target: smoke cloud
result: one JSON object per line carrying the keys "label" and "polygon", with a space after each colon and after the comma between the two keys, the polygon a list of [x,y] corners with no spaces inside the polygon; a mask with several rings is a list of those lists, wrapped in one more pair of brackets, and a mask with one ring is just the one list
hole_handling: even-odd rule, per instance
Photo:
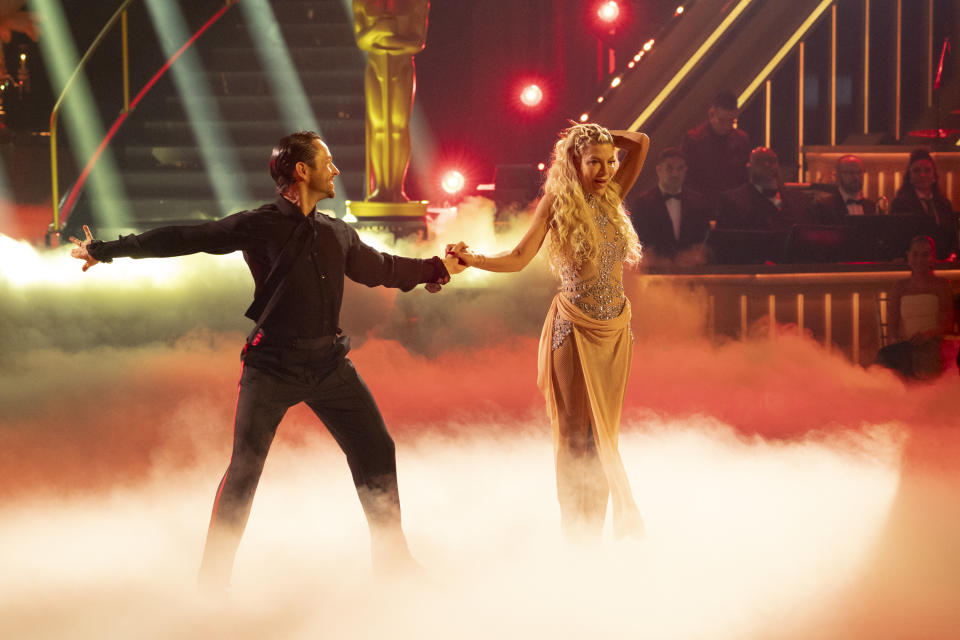
{"label": "smoke cloud", "polygon": [[[347,285],[342,323],[355,345],[350,355],[372,391],[397,442],[405,528],[424,575],[377,579],[370,573],[366,527],[341,451],[311,413],[300,405],[288,411],[267,462],[227,600],[208,599],[196,592],[196,571],[214,491],[229,457],[232,416],[252,282],[239,256],[195,256],[170,260],[116,261],[83,274],[63,250],[43,254],[0,237],[0,564],[0,637],[21,637],[532,637],[809,638],[954,636],[960,631],[958,555],[954,548],[960,522],[956,404],[960,381],[955,372],[929,384],[908,386],[885,370],[857,367],[806,338],[783,335],[713,344],[703,337],[704,294],[629,277],[636,341],[621,438],[624,460],[649,533],[644,541],[605,541],[596,547],[570,547],[560,539],[549,428],[535,383],[537,340],[555,283],[541,258],[520,274],[464,273],[438,294]],[[493,225],[488,203],[476,201],[455,219],[440,221],[430,242],[368,241],[403,255],[429,256],[461,238],[485,253],[509,249],[523,232],[527,217]]]}

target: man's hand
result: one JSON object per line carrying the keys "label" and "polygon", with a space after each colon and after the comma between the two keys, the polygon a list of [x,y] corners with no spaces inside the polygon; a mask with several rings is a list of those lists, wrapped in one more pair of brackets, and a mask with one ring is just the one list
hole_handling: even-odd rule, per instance
{"label": "man's hand", "polygon": [[450,275],[454,275],[460,273],[468,267],[459,260],[456,255],[448,252],[446,256],[441,260]]}
{"label": "man's hand", "polygon": [[88,253],[87,246],[94,240],[88,226],[84,224],[83,229],[86,237],[84,241],[81,241],[75,237],[70,236],[69,240],[77,246],[71,250],[71,256],[78,259],[85,261],[81,271],[86,271],[92,266],[99,262]]}
{"label": "man's hand", "polygon": [[461,241],[455,244],[447,244],[445,250],[446,256],[451,257],[457,260],[461,266],[461,270],[465,267],[473,267],[482,265],[485,260],[485,257],[470,251],[465,243]]}

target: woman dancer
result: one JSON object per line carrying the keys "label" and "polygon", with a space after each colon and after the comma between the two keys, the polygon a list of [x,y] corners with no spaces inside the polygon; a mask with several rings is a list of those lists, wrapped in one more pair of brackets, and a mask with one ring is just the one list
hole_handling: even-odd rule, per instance
{"label": "woman dancer", "polygon": [[[576,124],[562,132],[554,152],[545,187],[530,227],[514,250],[490,257],[471,252],[463,242],[447,248],[469,266],[493,272],[521,271],[539,251],[546,237],[551,265],[562,284],[550,307],[540,339],[538,385],[544,394],[553,429],[558,492],[563,533],[572,540],[596,540],[601,536],[608,500],[612,496],[614,535],[643,535],[643,526],[618,449],[619,422],[632,353],[631,312],[623,287],[623,263],[637,263],[641,247],[621,202],[638,177],[650,144],[646,134],[624,131],[609,131],[595,124]],[[628,152],[621,163],[617,158],[617,147]]]}

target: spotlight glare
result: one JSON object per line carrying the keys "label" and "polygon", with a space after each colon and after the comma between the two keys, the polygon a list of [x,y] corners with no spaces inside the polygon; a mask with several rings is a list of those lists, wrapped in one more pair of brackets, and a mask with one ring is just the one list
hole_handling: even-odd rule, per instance
{"label": "spotlight glare", "polygon": [[611,83],[611,88],[614,88],[620,85],[622,79],[619,75],[618,77],[614,78],[612,82]]}
{"label": "spotlight glare", "polygon": [[655,42],[654,39],[650,39],[644,44],[643,49],[645,52],[649,52]]}
{"label": "spotlight glare", "polygon": [[620,9],[618,3],[613,0],[610,0],[602,4],[597,11],[598,16],[603,22],[610,23],[614,22],[619,17]]}
{"label": "spotlight glare", "polygon": [[627,64],[628,69],[632,69],[636,66],[636,62],[632,60]]}
{"label": "spotlight glare", "polygon": [[536,84],[530,84],[523,88],[520,97],[522,103],[529,107],[534,107],[540,104],[543,97],[543,93],[540,87]]}
{"label": "spotlight glare", "polygon": [[603,97],[605,96],[599,96],[597,99],[597,103],[603,103],[605,98]]}
{"label": "spotlight glare", "polygon": [[675,11],[675,15],[679,15],[683,13],[684,12],[684,8],[681,4],[681,6],[678,6]]}
{"label": "spotlight glare", "polygon": [[445,173],[441,181],[441,186],[445,192],[451,195],[458,193],[464,188],[465,180],[463,174],[456,170],[452,170]]}
{"label": "spotlight glare", "polygon": [[545,164],[544,162],[540,162],[539,164],[538,162],[537,169],[540,171],[544,171],[545,169]]}
{"label": "spotlight glare", "polygon": [[589,118],[588,114],[587,113],[583,113],[580,117],[580,121],[583,122],[587,122]]}

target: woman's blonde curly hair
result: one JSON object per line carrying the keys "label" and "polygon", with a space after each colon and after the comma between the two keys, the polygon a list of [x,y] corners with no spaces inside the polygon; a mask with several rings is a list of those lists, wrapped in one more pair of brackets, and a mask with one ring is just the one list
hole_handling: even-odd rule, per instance
{"label": "woman's blonde curly hair", "polygon": [[[596,124],[573,124],[562,132],[554,147],[552,161],[544,188],[546,194],[554,196],[548,243],[548,249],[551,266],[556,272],[568,265],[578,270],[583,263],[597,260],[602,237],[597,226],[593,221],[593,209],[587,202],[581,183],[581,156],[589,145],[614,144],[614,139],[610,131]],[[635,231],[621,202],[620,186],[611,180],[602,195],[595,197],[597,212],[606,217],[623,236],[626,244],[626,263],[636,264],[641,257],[640,245]]]}

